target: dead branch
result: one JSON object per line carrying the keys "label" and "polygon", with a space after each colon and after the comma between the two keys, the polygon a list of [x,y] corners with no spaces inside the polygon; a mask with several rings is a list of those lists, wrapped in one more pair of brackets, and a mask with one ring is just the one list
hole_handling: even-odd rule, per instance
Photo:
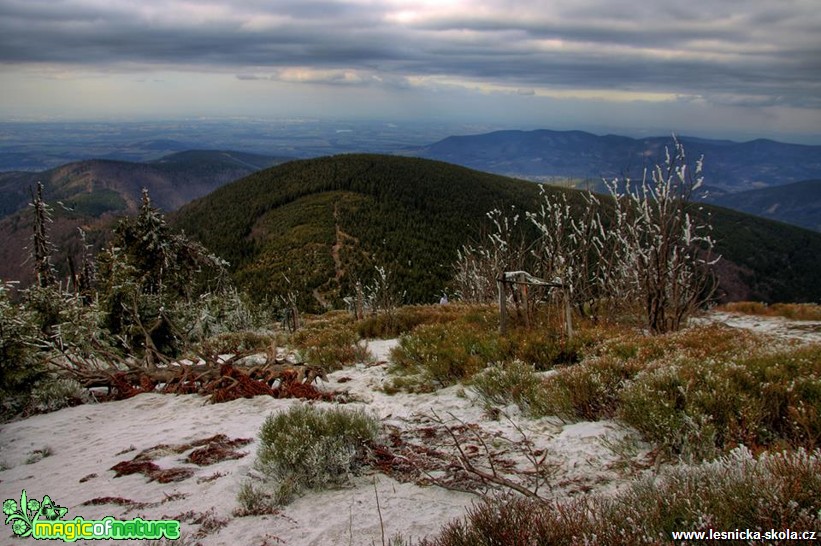
{"label": "dead branch", "polygon": [[[432,410],[435,422],[442,426],[452,440],[458,452],[458,459],[465,471],[476,476],[484,482],[514,491],[524,496],[543,502],[548,502],[548,500],[538,494],[538,486],[535,490],[531,490],[499,474],[491,462],[491,473],[476,467],[465,452],[460,441],[451,427]],[[484,448],[489,461],[493,460],[492,453],[487,445],[477,432],[472,431]],[[451,414],[452,418],[470,430],[464,422]]]}

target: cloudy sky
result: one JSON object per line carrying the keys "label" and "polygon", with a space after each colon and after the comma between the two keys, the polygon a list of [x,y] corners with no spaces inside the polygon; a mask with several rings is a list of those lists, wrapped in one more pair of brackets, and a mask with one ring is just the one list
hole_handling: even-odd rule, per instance
{"label": "cloudy sky", "polygon": [[821,143],[821,8],[815,0],[163,0],[0,0],[0,119],[158,119],[199,116],[299,117],[390,120],[423,119],[624,133],[671,131],[708,136],[769,137]]}

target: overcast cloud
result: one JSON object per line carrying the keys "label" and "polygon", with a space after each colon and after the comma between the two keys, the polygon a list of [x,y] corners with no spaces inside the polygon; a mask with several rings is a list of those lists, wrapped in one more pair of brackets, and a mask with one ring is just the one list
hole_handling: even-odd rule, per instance
{"label": "overcast cloud", "polygon": [[[301,106],[331,113],[329,88],[369,88],[371,98],[380,97],[374,114],[385,116],[428,100],[435,102],[479,93],[478,103],[489,104],[491,94],[502,112],[506,100],[514,114],[528,99],[536,110],[566,106],[583,110],[585,102],[608,103],[627,116],[638,103],[674,103],[681,113],[726,108],[725,117],[752,116],[738,124],[771,123],[780,131],[809,132],[821,121],[821,13],[817,0],[690,0],[686,2],[622,0],[413,0],[283,1],[77,0],[0,0],[0,69],[8,91],[0,101],[0,116],[50,114],[64,106],[59,94],[98,93],[99,115],[107,115],[121,100],[124,111],[151,116],[145,94],[163,97],[162,85],[143,91],[143,99],[128,96],[127,78],[137,74],[163,74],[168,98],[201,93],[192,103],[213,115],[232,114],[231,96],[301,98]],[[201,88],[204,81],[216,82],[225,95]],[[344,118],[346,93],[338,95],[339,116]],[[191,114],[191,102],[178,104],[181,114]],[[81,103],[75,114],[93,116]],[[174,110],[166,101],[157,111]]]}

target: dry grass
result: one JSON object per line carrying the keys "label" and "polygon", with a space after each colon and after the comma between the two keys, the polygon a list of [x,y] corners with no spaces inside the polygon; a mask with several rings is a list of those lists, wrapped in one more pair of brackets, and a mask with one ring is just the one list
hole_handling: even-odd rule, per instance
{"label": "dry grass", "polygon": [[[516,497],[506,497],[488,500],[469,509],[466,518],[450,522],[436,538],[422,542],[420,546],[485,546],[596,545],[623,546],[672,544],[672,531],[692,531],[749,529],[764,531],[785,529],[821,532],[821,452],[808,453],[802,450],[765,455],[755,458],[748,450],[740,449],[712,463],[677,467],[634,483],[630,488],[614,497],[587,497],[556,503],[540,503]],[[708,541],[692,541],[687,544],[713,544]],[[791,543],[774,541],[765,543]]]}
{"label": "dry grass", "polygon": [[729,312],[760,316],[777,316],[795,320],[821,321],[821,305],[806,303],[778,303],[771,305],[759,302],[746,302],[733,302],[717,307],[717,310]]}

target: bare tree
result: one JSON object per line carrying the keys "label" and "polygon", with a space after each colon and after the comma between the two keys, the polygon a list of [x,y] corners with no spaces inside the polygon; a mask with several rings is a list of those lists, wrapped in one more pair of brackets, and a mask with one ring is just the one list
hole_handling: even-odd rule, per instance
{"label": "bare tree", "polygon": [[703,185],[703,157],[697,161],[691,173],[683,145],[675,138],[673,152],[668,147],[664,162],[655,166],[648,181],[646,170],[640,185],[633,188],[629,179],[623,181],[624,191],[619,190],[619,180],[608,184],[615,202],[617,242],[620,247],[618,269],[642,300],[648,328],[654,333],[662,333],[675,330],[713,295],[714,285],[709,266],[717,262],[719,258],[713,255],[714,242],[710,234],[712,230],[708,214],[691,201],[692,194]]}
{"label": "bare tree", "polygon": [[578,205],[571,204],[567,192],[549,191],[543,187],[540,208],[525,215],[539,233],[536,242],[529,246],[521,239],[520,231],[511,229],[518,217],[511,221],[496,210],[489,213],[494,229],[482,244],[462,247],[457,264],[456,282],[460,293],[474,301],[493,301],[495,281],[503,270],[527,270],[550,283],[562,286],[564,297],[577,314],[594,319],[611,318],[640,302],[641,313],[651,333],[663,333],[677,329],[712,296],[713,282],[709,266],[716,262],[708,213],[689,200],[703,183],[701,158],[690,172],[683,146],[674,139],[674,150],[637,185],[626,179],[609,181],[612,200],[603,200],[589,192],[581,192],[582,202]]}
{"label": "bare tree", "polygon": [[44,288],[54,285],[56,281],[56,274],[51,261],[51,256],[54,249],[52,244],[48,237],[47,225],[52,222],[49,208],[43,198],[43,184],[38,181],[36,192],[32,191],[32,201],[30,205],[34,211],[34,231],[32,239],[31,255],[38,286]]}
{"label": "bare tree", "polygon": [[519,220],[521,216],[513,207],[509,215],[498,209],[492,210],[486,214],[490,224],[478,241],[464,245],[458,252],[455,267],[454,283],[456,292],[461,300],[470,303],[493,303],[497,296],[497,280],[504,271],[516,271],[525,269],[528,250]]}

